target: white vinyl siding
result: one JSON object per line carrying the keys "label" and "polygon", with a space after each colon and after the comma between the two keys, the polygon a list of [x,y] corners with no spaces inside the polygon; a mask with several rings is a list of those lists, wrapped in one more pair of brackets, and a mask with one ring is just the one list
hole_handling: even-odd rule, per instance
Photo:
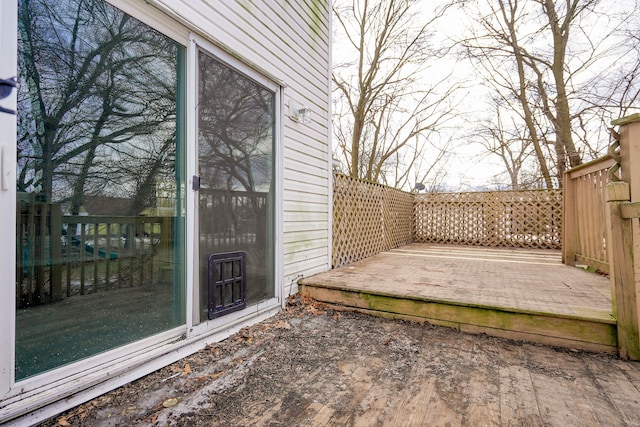
{"label": "white vinyl siding", "polygon": [[[260,1],[256,0],[216,1],[211,0],[195,3],[184,0],[155,0],[153,4],[180,21],[197,33],[284,87],[283,170],[278,171],[283,178],[283,222],[282,227],[284,250],[284,276],[276,286],[284,285],[284,295],[297,291],[293,279],[301,275],[306,276],[330,269],[330,210],[331,167],[329,115],[330,84],[329,1],[325,1],[321,22],[314,21],[311,2],[301,0]],[[311,110],[311,121],[305,124],[298,123],[288,118],[290,103],[307,105]]]}

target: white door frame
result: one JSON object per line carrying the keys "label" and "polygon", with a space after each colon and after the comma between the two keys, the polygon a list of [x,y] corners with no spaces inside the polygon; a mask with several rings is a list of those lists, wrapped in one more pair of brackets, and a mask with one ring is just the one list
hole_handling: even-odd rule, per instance
{"label": "white door frame", "polygon": [[[15,327],[15,286],[16,256],[15,244],[11,246],[10,242],[15,242],[16,210],[16,116],[6,113],[0,112],[0,207],[0,242],[5,246],[0,257],[0,269],[3,273],[0,289],[0,350],[0,397],[8,393],[14,382],[14,369],[15,351],[14,347]],[[0,79],[6,79],[17,75],[17,0],[1,0],[0,6]],[[0,106],[15,111],[17,102],[17,90],[14,89],[9,97],[0,100]]]}
{"label": "white door frame", "polygon": [[[187,149],[187,195],[186,199],[187,211],[187,259],[193,260],[187,265],[187,276],[193,287],[187,290],[187,318],[188,336],[198,335],[208,330],[220,328],[226,323],[231,323],[252,313],[258,316],[282,306],[283,250],[282,246],[283,200],[283,181],[282,177],[283,159],[283,136],[282,83],[274,81],[271,76],[265,75],[204,38],[191,33],[187,49],[187,88],[187,139],[189,145]],[[201,49],[222,63],[253,80],[274,93],[275,101],[275,137],[273,159],[273,179],[275,191],[274,204],[275,213],[274,217],[273,244],[274,257],[273,262],[274,297],[248,307],[240,311],[210,321],[199,321],[199,294],[200,290],[198,256],[199,247],[198,230],[198,201],[197,192],[192,189],[192,181],[194,176],[198,175],[198,125],[198,54]]]}

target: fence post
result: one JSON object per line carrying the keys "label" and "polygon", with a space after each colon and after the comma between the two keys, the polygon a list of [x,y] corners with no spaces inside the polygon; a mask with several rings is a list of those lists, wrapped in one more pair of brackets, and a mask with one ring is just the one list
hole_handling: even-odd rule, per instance
{"label": "fence post", "polygon": [[50,213],[51,217],[50,222],[50,259],[51,301],[53,302],[62,300],[62,216],[62,212],[60,204],[51,204],[51,209]]}
{"label": "fence post", "polygon": [[610,252],[609,250],[610,275],[613,292],[614,312],[617,320],[618,338],[618,349],[621,357],[640,361],[640,326],[638,314],[640,310],[638,296],[640,292],[640,225],[638,215],[640,204],[640,114],[635,114],[612,122],[613,125],[619,126],[620,150],[621,182],[614,182],[607,185],[607,201],[609,205],[608,215]]}
{"label": "fence post", "polygon": [[562,262],[567,265],[571,266],[575,266],[575,262],[577,246],[576,237],[576,221],[575,217],[576,213],[576,183],[566,171],[563,178],[564,182],[563,189],[564,193],[563,202],[562,229]]}

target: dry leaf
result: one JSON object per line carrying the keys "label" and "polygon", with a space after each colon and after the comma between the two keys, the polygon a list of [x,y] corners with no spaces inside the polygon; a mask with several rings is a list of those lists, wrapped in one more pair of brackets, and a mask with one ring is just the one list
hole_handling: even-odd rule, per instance
{"label": "dry leaf", "polygon": [[224,374],[224,371],[220,371],[222,372],[219,372],[215,374],[210,375],[210,377],[213,381],[214,380],[218,378]]}
{"label": "dry leaf", "polygon": [[291,325],[287,322],[282,320],[280,320],[273,325],[274,328],[281,329],[287,329],[287,330],[291,329]]}
{"label": "dry leaf", "polygon": [[186,363],[184,367],[180,376],[184,376],[190,374],[191,372],[190,364]]}
{"label": "dry leaf", "polygon": [[66,417],[63,416],[59,418],[57,422],[57,425],[62,426],[70,426],[69,422],[67,421]]}
{"label": "dry leaf", "polygon": [[313,315],[315,316],[319,316],[319,315],[323,314],[323,311],[318,309],[317,308],[313,306],[309,306],[307,310]]}

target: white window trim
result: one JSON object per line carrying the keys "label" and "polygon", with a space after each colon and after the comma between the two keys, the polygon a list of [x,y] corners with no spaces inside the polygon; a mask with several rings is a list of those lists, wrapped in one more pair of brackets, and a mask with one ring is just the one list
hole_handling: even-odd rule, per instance
{"label": "white window trim", "polygon": [[250,65],[240,60],[235,56],[222,49],[204,38],[196,34],[191,34],[190,39],[201,49],[211,54],[216,59],[241,74],[258,83],[273,92],[278,99],[281,83],[274,81],[270,78]]}
{"label": "white window trim", "polygon": [[[60,392],[58,382],[75,385],[79,383],[91,385],[90,373],[94,372],[103,382],[105,374],[114,371],[113,367],[124,364],[138,353],[146,353],[175,340],[187,332],[185,325],[128,344],[16,382],[15,377],[15,286],[1,286],[0,291],[0,320],[5,327],[0,328],[0,349],[11,349],[0,353],[0,403],[5,404],[17,395],[26,404],[30,394],[39,395],[38,400],[42,400],[42,394],[48,389],[56,390],[58,397]],[[133,4],[120,0],[104,0],[181,44],[186,45],[188,32],[170,19],[148,5]],[[13,64],[17,64],[17,0],[1,0],[0,5],[0,27],[3,38],[3,46],[8,52],[2,52],[2,58],[9,58],[2,63],[10,64],[13,54]],[[0,211],[0,231],[1,241],[15,241],[16,189],[13,183],[8,191],[0,191],[0,199],[3,205],[11,207]],[[9,144],[2,143],[3,155],[10,159],[16,159],[16,148],[15,141],[16,129],[14,117],[11,137],[3,134],[12,126],[4,124],[5,118],[0,118],[0,138],[9,140]],[[7,279],[11,283],[15,283],[15,250],[10,250],[10,256],[0,257],[0,270],[9,272]],[[5,161],[11,168],[10,180],[15,184],[16,168],[15,161]],[[15,110],[16,97],[15,90],[11,97],[2,101],[2,105],[6,105],[10,99]],[[5,410],[0,409],[0,421]]]}
{"label": "white window trim", "polygon": [[109,3],[138,20],[146,24],[155,30],[169,37],[186,47],[189,39],[189,32],[186,27],[181,25],[156,8],[151,6],[145,2],[130,0],[103,0]]}
{"label": "white window trim", "polygon": [[[14,382],[15,348],[15,321],[16,309],[15,302],[16,264],[15,243],[8,250],[2,251],[4,255],[0,259],[0,271],[4,272],[4,283],[0,288],[0,322],[3,326],[0,331],[0,397],[9,392]],[[16,188],[15,184],[16,174],[16,117],[5,113],[0,113],[0,171],[2,178],[0,185],[0,205],[4,207],[0,211],[0,242],[15,242],[16,231]],[[0,47],[0,78],[8,78],[17,75],[17,0],[1,0],[0,5]],[[0,101],[1,106],[15,110],[17,101],[16,90],[10,96]]]}

